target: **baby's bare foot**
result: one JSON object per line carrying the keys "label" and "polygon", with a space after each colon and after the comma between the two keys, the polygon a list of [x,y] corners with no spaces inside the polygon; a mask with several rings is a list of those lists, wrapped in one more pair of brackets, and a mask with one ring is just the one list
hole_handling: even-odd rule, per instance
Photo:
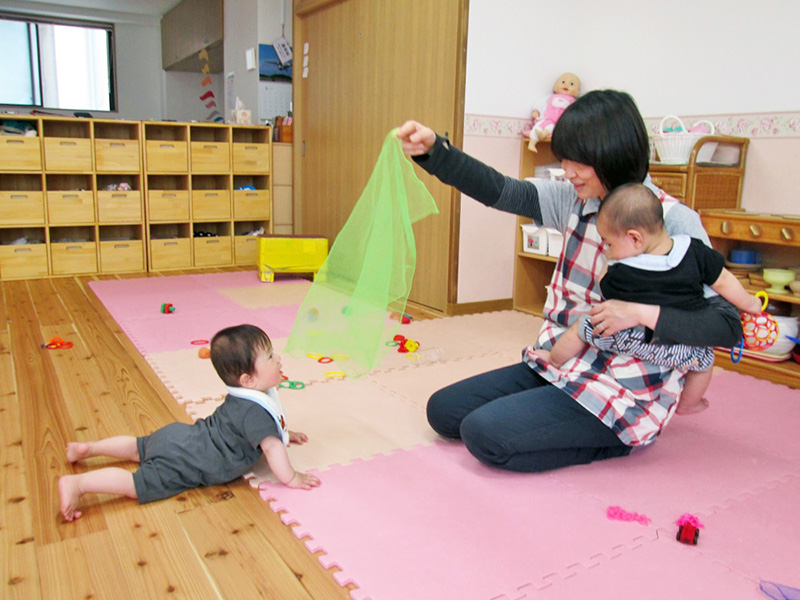
{"label": "baby's bare foot", "polygon": [[69,442],[66,447],[66,458],[69,463],[73,463],[80,460],[90,457],[90,445],[86,443]]}
{"label": "baby's bare foot", "polygon": [[66,522],[70,522],[81,517],[83,513],[78,510],[79,502],[81,495],[78,483],[78,475],[67,475],[59,478],[58,485],[60,500],[60,511]]}
{"label": "baby's bare foot", "polygon": [[705,398],[701,398],[697,403],[691,404],[686,405],[681,402],[676,410],[676,413],[682,415],[689,415],[698,413],[703,411],[709,407],[709,401]]}

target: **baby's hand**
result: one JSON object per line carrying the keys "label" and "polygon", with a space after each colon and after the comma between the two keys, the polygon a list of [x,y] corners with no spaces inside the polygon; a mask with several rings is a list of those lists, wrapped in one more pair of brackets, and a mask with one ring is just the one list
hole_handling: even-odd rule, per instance
{"label": "baby's hand", "polygon": [[286,482],[287,487],[309,490],[314,487],[318,487],[321,483],[318,477],[314,475],[300,472],[296,472],[294,477],[287,483]]}
{"label": "baby's hand", "polygon": [[537,349],[533,351],[534,355],[546,363],[550,363],[550,351],[543,349]]}
{"label": "baby's hand", "polygon": [[754,296],[750,296],[750,303],[751,305],[746,312],[758,315],[762,313],[763,302],[761,298]]}
{"label": "baby's hand", "polygon": [[290,444],[292,443],[296,444],[301,445],[308,441],[308,436],[301,432],[294,432],[289,429],[289,440]]}

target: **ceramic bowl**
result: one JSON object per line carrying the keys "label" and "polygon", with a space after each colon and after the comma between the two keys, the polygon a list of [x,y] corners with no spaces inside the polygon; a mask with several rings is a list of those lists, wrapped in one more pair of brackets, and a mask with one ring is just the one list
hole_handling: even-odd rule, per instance
{"label": "ceramic bowl", "polygon": [[794,280],[789,283],[789,286],[792,292],[797,295],[800,295],[800,280]]}
{"label": "ceramic bowl", "polygon": [[796,343],[785,336],[797,337],[800,326],[796,317],[780,316],[775,316],[774,318],[778,325],[778,337],[774,344],[762,352],[772,355],[785,355],[791,353],[794,348]]}
{"label": "ceramic bowl", "polygon": [[764,268],[762,276],[765,281],[771,285],[766,291],[769,293],[786,293],[786,286],[795,279],[795,272],[789,269]]}

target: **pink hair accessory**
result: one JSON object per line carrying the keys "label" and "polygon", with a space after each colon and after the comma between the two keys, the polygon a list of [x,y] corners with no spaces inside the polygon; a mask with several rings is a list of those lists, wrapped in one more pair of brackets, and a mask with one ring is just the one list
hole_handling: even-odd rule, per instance
{"label": "pink hair accessory", "polygon": [[613,520],[632,521],[636,521],[644,525],[648,525],[651,520],[647,516],[632,512],[627,511],[618,506],[610,506],[607,510],[607,517]]}
{"label": "pink hair accessory", "polygon": [[689,525],[693,526],[697,528],[704,528],[704,525],[700,522],[698,518],[688,513],[684,513],[676,522],[677,526]]}

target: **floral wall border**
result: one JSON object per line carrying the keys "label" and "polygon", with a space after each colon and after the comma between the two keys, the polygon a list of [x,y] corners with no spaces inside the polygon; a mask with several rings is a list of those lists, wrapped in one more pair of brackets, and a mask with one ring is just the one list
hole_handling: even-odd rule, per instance
{"label": "floral wall border", "polygon": [[[742,136],[752,138],[791,138],[800,137],[800,112],[777,112],[773,113],[752,113],[744,114],[679,116],[688,127],[700,120],[707,120],[713,123],[717,134]],[[465,118],[464,135],[518,138],[531,128],[531,120],[518,118],[467,114]],[[656,134],[662,118],[645,118],[645,124],[649,133]]]}

